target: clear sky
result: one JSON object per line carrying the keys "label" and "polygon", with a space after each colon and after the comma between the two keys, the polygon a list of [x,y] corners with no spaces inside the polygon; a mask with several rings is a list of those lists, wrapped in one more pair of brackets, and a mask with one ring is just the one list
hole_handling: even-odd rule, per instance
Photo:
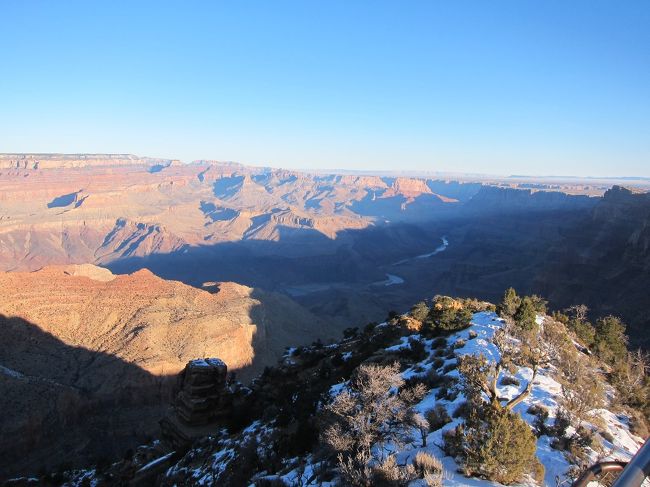
{"label": "clear sky", "polygon": [[258,1],[64,1],[1,0],[0,9],[0,152],[124,152],[189,160],[205,158],[296,168],[394,169],[477,172],[497,174],[650,176],[650,1],[551,0],[475,1]]}

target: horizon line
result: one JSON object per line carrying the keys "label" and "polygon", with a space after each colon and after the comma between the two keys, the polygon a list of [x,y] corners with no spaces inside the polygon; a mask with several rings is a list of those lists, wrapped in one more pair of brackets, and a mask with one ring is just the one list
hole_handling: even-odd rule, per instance
{"label": "horizon line", "polygon": [[427,169],[408,169],[398,170],[394,169],[320,168],[288,167],[266,163],[244,163],[237,161],[208,158],[200,158],[189,160],[156,156],[143,156],[128,152],[0,152],[0,157],[13,156],[97,156],[111,157],[118,156],[140,159],[151,159],[171,161],[177,161],[183,164],[190,164],[204,162],[230,164],[262,169],[292,170],[307,173],[350,174],[368,175],[399,174],[409,175],[415,178],[419,174],[472,177],[486,179],[492,178],[497,179],[543,179],[592,180],[603,180],[650,181],[650,176],[624,175],[626,176],[568,175],[548,174],[544,175],[524,174],[513,174],[483,173]]}

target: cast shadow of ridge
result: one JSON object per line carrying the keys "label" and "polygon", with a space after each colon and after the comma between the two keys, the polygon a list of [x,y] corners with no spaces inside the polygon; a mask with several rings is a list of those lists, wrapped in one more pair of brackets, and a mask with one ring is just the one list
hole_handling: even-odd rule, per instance
{"label": "cast shadow of ridge", "polygon": [[59,468],[80,466],[121,458],[127,450],[140,444],[158,431],[158,422],[166,405],[175,376],[156,376],[113,355],[68,345],[36,325],[18,317],[10,317],[0,314],[0,333],[2,337],[0,348],[0,456],[0,481],[7,478],[53,471]]}

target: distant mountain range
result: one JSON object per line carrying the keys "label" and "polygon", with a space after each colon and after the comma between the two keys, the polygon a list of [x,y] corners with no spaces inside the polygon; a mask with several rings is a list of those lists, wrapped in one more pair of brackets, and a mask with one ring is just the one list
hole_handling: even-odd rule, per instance
{"label": "distant mountain range", "polygon": [[[145,267],[162,277],[200,287],[205,281],[230,281],[283,293],[340,325],[382,318],[389,309],[401,310],[414,300],[438,293],[474,295],[494,300],[509,285],[546,295],[557,307],[581,301],[598,310],[620,309],[636,331],[649,325],[636,292],[648,278],[646,234],[648,199],[641,189],[626,190],[616,187],[610,191],[598,181],[469,180],[415,178],[374,175],[311,173],[202,160],[187,165],[171,159],[153,159],[121,154],[0,154],[0,270],[29,271],[50,265],[94,263],[125,274]],[[444,236],[449,240],[447,251],[429,258],[413,260],[414,256],[431,254]],[[396,276],[387,287],[376,284],[387,280],[386,274]]]}

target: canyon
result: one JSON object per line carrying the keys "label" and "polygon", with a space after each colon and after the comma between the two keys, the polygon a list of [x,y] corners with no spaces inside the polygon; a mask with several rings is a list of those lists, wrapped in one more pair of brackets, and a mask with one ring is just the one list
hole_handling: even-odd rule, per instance
{"label": "canyon", "polygon": [[[228,281],[284,294],[339,327],[382,319],[389,310],[402,310],[416,299],[428,298],[438,293],[495,299],[509,286],[547,296],[553,305],[562,306],[582,302],[600,311],[619,308],[635,330],[645,327],[649,321],[631,297],[647,278],[648,180],[633,178],[625,180],[467,176],[448,177],[419,175],[305,172],[201,160],[186,164],[174,159],[148,158],[122,154],[1,154],[0,159],[0,271],[33,271],[47,265],[91,263],[124,275],[145,268],[159,276],[200,288],[207,281]],[[448,252],[431,254],[444,236],[451,243]],[[598,275],[594,266],[607,256],[611,269]],[[579,282],[588,275],[591,289],[568,286],[572,278]],[[626,279],[615,280],[616,271],[633,274],[634,286]],[[376,286],[389,274],[400,277],[389,286]],[[602,299],[614,285],[620,293],[616,300]],[[632,333],[634,342],[643,343],[643,334]],[[625,182],[632,190],[624,190],[617,184]],[[628,299],[629,303],[616,307],[621,299]],[[553,288],[559,278],[564,287]],[[418,260],[415,256],[433,254]]]}
{"label": "canyon", "polygon": [[304,172],[211,161],[183,163],[178,160],[102,154],[0,154],[0,324],[4,338],[0,351],[1,408],[6,413],[0,451],[8,460],[5,475],[53,468],[74,450],[79,465],[118,455],[153,435],[174,387],[176,374],[193,358],[218,357],[245,383],[279,359],[286,347],[337,340],[345,329],[383,320],[390,311],[404,312],[415,302],[441,294],[497,301],[509,286],[547,298],[553,310],[584,302],[598,316],[616,312],[628,323],[631,345],[648,347],[647,289],[650,285],[650,182],[596,180],[418,176]]}

